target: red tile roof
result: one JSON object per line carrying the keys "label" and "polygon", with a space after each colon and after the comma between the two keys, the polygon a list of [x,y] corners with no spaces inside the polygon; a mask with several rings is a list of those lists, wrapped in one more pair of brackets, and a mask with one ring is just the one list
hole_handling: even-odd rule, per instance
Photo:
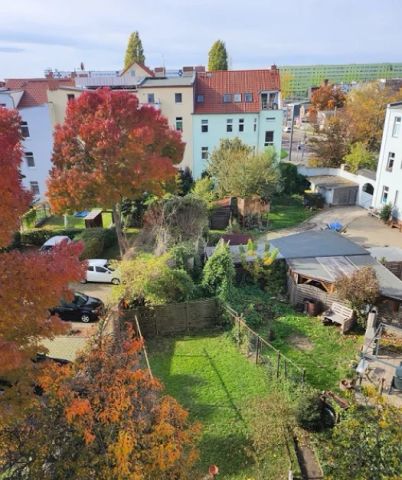
{"label": "red tile roof", "polygon": [[120,76],[124,75],[132,66],[136,64],[137,65],[152,77],[154,76],[154,72],[144,64],[136,61],[126,67],[120,74]]}
{"label": "red tile roof", "polygon": [[24,94],[18,106],[18,108],[37,106],[48,102],[47,94],[47,90],[54,90],[62,86],[74,86],[74,80],[69,78],[65,79],[43,78],[35,78],[33,79],[6,79],[5,83],[5,87],[11,90],[24,90]]}
{"label": "red tile roof", "polygon": [[[263,69],[259,70],[219,71],[197,73],[195,88],[195,113],[254,113],[261,110],[261,105],[259,96],[261,91],[276,91],[280,90],[280,78],[278,69]],[[238,94],[241,93],[241,102],[223,103],[223,94]],[[252,93],[252,102],[244,102],[244,93]],[[197,103],[197,95],[204,95],[204,103]]]}

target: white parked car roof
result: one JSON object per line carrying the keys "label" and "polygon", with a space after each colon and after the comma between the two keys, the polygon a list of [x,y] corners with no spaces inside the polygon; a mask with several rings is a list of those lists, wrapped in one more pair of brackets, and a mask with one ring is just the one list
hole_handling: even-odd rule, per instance
{"label": "white parked car roof", "polygon": [[50,238],[44,243],[42,247],[53,246],[57,245],[64,241],[65,241],[68,243],[72,242],[68,236],[57,235]]}
{"label": "white parked car roof", "polygon": [[103,266],[107,264],[108,262],[108,260],[106,259],[88,259],[87,261],[89,266]]}

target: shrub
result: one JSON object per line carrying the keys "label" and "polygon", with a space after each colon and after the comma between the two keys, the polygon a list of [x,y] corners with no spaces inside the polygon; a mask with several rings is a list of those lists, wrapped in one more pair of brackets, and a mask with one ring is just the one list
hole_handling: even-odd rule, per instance
{"label": "shrub", "polygon": [[84,249],[80,256],[80,260],[95,258],[99,258],[103,252],[104,246],[104,240],[100,237],[92,236],[94,237],[80,238],[78,237],[74,240],[82,240],[84,244]]}
{"label": "shrub", "polygon": [[387,204],[382,207],[382,208],[379,215],[380,215],[381,220],[385,223],[390,219],[392,212],[392,206],[391,204]]}
{"label": "shrub", "polygon": [[228,296],[233,285],[235,275],[235,271],[229,247],[230,246],[221,240],[218,244],[213,254],[207,261],[203,271],[202,285],[210,295],[217,296],[225,300]]}
{"label": "shrub", "polygon": [[196,252],[194,247],[191,243],[187,242],[176,245],[171,249],[169,253],[171,258],[174,263],[175,268],[187,271],[189,274],[193,270],[194,262],[194,257],[196,256]]}
{"label": "shrub", "polygon": [[25,245],[31,245],[42,246],[45,241],[52,237],[56,235],[63,235],[67,236],[72,240],[76,235],[81,233],[83,231],[80,229],[65,229],[59,230],[41,229],[37,229],[27,232],[23,232],[21,235],[21,243]]}
{"label": "shrub", "polygon": [[192,279],[184,270],[178,269],[170,269],[168,264],[171,259],[169,253],[158,257],[144,254],[130,260],[123,260],[120,264],[120,269],[122,281],[120,285],[114,287],[114,294],[117,299],[124,298],[127,303],[133,305],[156,304],[161,304],[185,301],[190,299],[194,289],[194,285]]}
{"label": "shrub", "polygon": [[315,392],[311,392],[300,398],[296,410],[296,420],[299,425],[305,429],[311,431],[319,431],[323,429],[325,424],[324,415],[324,411],[325,403],[320,397],[319,393]]}
{"label": "shrub", "polygon": [[283,186],[283,190],[282,193],[286,195],[303,194],[305,190],[309,188],[309,182],[306,177],[298,173],[297,166],[290,163],[285,162],[281,162],[279,165],[279,169],[281,176],[281,182]]}

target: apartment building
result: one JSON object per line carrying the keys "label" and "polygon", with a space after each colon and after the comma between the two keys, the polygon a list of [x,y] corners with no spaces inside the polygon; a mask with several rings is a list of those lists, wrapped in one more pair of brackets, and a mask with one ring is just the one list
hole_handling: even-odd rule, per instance
{"label": "apartment building", "polygon": [[279,70],[274,66],[270,69],[231,71],[198,72],[196,76],[194,98],[193,131],[193,178],[199,178],[207,166],[207,159],[223,137],[231,139],[238,137],[245,143],[253,147],[256,152],[262,152],[266,147],[273,146],[280,156],[281,147],[283,114],[281,107]]}
{"label": "apartment building", "polygon": [[0,105],[6,108],[17,109],[21,117],[21,131],[24,138],[23,142],[24,160],[21,167],[21,172],[23,176],[23,185],[32,191],[36,200],[43,200],[46,192],[46,182],[51,165],[51,160],[53,145],[53,129],[51,117],[51,108],[48,103],[47,94],[48,89],[56,89],[63,85],[74,85],[70,79],[42,79],[6,79],[4,88],[0,89]]}
{"label": "apartment building", "polygon": [[392,218],[402,226],[402,101],[388,105],[386,113],[382,141],[376,179],[376,186],[373,203],[374,207],[380,209],[387,204],[392,204]]}
{"label": "apartment building", "polygon": [[364,82],[382,79],[391,79],[402,78],[402,63],[373,63],[371,64],[349,64],[327,65],[307,65],[285,66],[280,66],[281,78],[284,84],[287,83],[288,98],[285,100],[302,100],[307,99],[311,88],[320,86],[324,80],[328,80],[331,84],[350,84],[353,82]]}

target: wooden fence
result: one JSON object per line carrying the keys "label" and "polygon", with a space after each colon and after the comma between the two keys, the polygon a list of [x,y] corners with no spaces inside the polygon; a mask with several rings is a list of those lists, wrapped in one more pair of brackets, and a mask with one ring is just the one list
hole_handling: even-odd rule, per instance
{"label": "wooden fence", "polygon": [[219,322],[220,314],[220,309],[218,301],[214,298],[171,304],[159,305],[148,307],[139,307],[121,312],[120,317],[120,326],[127,322],[134,324],[136,316],[144,338],[162,335],[187,334],[215,326]]}
{"label": "wooden fence", "polygon": [[298,366],[267,341],[259,335],[247,325],[242,316],[226,304],[225,309],[229,316],[233,324],[233,332],[238,346],[241,351],[250,358],[251,357],[255,362],[266,367],[272,377],[276,379],[283,378],[290,379],[303,384],[305,379],[305,369]]}

